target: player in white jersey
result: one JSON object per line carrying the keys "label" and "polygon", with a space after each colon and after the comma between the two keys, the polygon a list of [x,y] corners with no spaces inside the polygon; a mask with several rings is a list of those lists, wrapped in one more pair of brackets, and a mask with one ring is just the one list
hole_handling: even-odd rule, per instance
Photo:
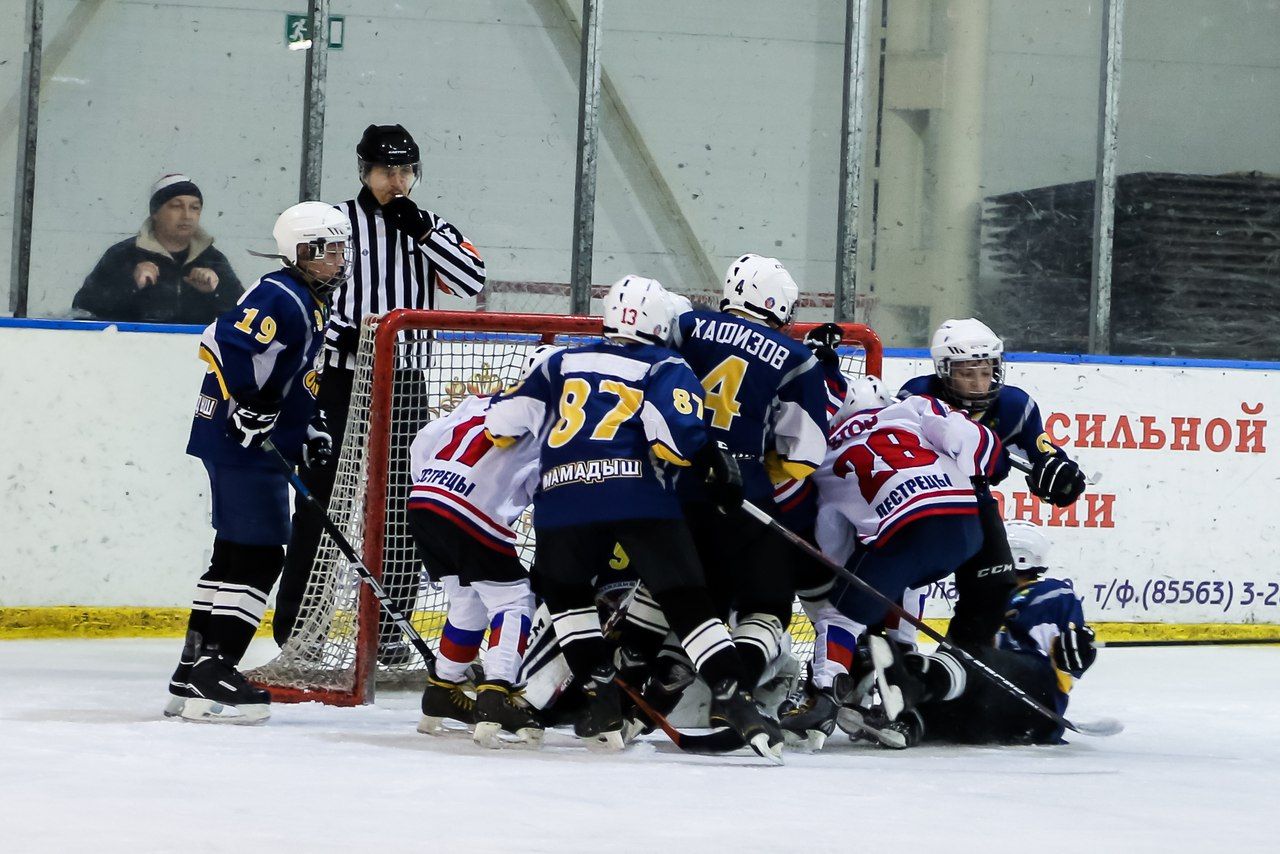
{"label": "player in white jersey", "polygon": [[[534,603],[528,577],[516,554],[513,525],[530,503],[539,473],[539,443],[536,435],[527,435],[504,452],[493,453],[494,446],[484,429],[491,398],[480,396],[464,399],[452,412],[423,426],[410,446],[413,483],[408,501],[408,520],[420,558],[432,577],[442,583],[450,603],[437,658],[430,669],[422,700],[421,733],[438,734],[446,717],[475,726],[473,738],[481,746],[541,745],[542,727],[513,692],[528,637]],[[484,663],[485,678],[476,688],[474,703],[463,689],[467,669],[476,659],[487,629],[490,637]],[[562,348],[546,345],[536,348],[525,363],[524,375]]]}
{"label": "player in white jersey", "polygon": [[[820,499],[815,535],[824,553],[847,566],[876,590],[895,600],[907,588],[945,578],[980,548],[982,537],[972,479],[988,476],[1000,452],[1000,443],[991,431],[935,399],[918,395],[888,406],[852,412],[834,428],[825,460],[814,476]],[[856,702],[869,686],[869,680],[855,687],[848,675],[857,653],[858,635],[881,623],[889,610],[879,599],[839,580],[826,601],[815,608],[827,624],[823,655],[815,662],[814,685],[819,689],[818,704],[802,711],[803,719],[781,722],[791,735],[828,735],[838,706]],[[858,400],[858,382],[850,399]],[[893,651],[884,643],[885,657]]]}

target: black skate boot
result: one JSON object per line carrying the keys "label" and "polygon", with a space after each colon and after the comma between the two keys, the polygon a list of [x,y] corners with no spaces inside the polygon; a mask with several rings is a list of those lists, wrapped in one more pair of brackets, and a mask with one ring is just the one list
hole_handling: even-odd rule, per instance
{"label": "black skate boot", "polygon": [[[878,703],[863,707],[843,706],[837,716],[837,725],[850,734],[859,733],[874,739],[884,746],[901,750],[919,741],[923,731],[923,721],[914,710],[918,704],[931,698],[931,689],[921,677],[929,665],[930,657],[906,651],[898,645],[878,635],[868,635],[867,644],[874,669],[873,677],[879,699]],[[940,678],[946,675],[939,666],[933,674]],[[904,722],[899,727],[893,724],[900,719]]]}
{"label": "black skate boot", "polygon": [[839,707],[830,689],[819,689],[809,685],[787,699],[779,708],[779,726],[782,730],[787,747],[800,749],[806,752],[815,752],[821,750],[827,738],[834,732],[836,717]]}
{"label": "black skate boot", "polygon": [[710,719],[712,725],[726,725],[735,731],[757,754],[775,764],[783,765],[782,752],[784,737],[777,724],[762,713],[749,692],[739,688],[735,679],[724,679],[712,688]]}
{"label": "black skate boot", "polygon": [[199,659],[191,669],[188,686],[192,696],[186,700],[180,715],[184,720],[238,724],[256,724],[266,721],[270,715],[270,695],[267,690],[253,685],[223,657],[216,646],[211,645],[204,648]]}
{"label": "black skate boot", "polygon": [[594,670],[581,689],[588,702],[574,724],[575,734],[586,742],[586,746],[591,750],[608,752],[619,751],[625,748],[624,727],[620,690],[614,682],[615,671],[610,665],[602,665]]}
{"label": "black skate boot", "polygon": [[424,734],[433,735],[446,734],[450,728],[445,726],[444,721],[450,719],[466,725],[471,725],[476,722],[475,709],[475,701],[463,690],[463,683],[440,678],[436,674],[434,664],[428,667],[428,676],[421,702],[422,717],[417,725],[417,731]]}
{"label": "black skate boot", "polygon": [[187,701],[194,696],[189,686],[190,674],[199,657],[203,639],[200,633],[188,630],[179,663],[169,681],[169,699],[164,710],[165,717],[180,717]]}
{"label": "black skate boot", "polygon": [[380,665],[386,667],[401,667],[409,664],[415,659],[416,650],[412,644],[402,639],[396,639],[380,644],[377,653],[377,660]]}
{"label": "black skate boot", "polygon": [[[654,711],[666,717],[675,710],[687,689],[697,678],[691,663],[684,659],[663,655],[658,658],[654,672],[645,683],[641,693],[642,698]],[[626,727],[626,741],[629,743],[639,736],[653,732],[657,724],[637,706],[633,705],[629,712]]]}
{"label": "black skate boot", "polygon": [[475,727],[473,737],[475,744],[488,748],[540,748],[543,740],[543,727],[517,693],[513,692],[510,684],[503,681],[482,682],[478,687],[474,710]]}

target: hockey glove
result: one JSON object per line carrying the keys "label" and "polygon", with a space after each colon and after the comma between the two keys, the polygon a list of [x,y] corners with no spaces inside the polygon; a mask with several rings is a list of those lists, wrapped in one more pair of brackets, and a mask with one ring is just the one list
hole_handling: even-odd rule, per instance
{"label": "hockey glove", "polygon": [[1053,647],[1053,660],[1056,667],[1078,678],[1095,662],[1097,654],[1094,631],[1086,625],[1077,627],[1074,623],[1068,623],[1067,630],[1060,634]]}
{"label": "hockey glove", "polygon": [[812,329],[806,336],[803,343],[811,349],[817,359],[826,366],[839,369],[839,359],[836,349],[843,340],[843,330],[836,323],[826,323]]}
{"label": "hockey glove", "polygon": [[308,425],[302,451],[304,465],[308,468],[326,467],[331,463],[333,456],[333,440],[326,421],[326,417],[323,409],[317,409],[316,413]]}
{"label": "hockey glove", "polygon": [[1058,454],[1042,458],[1037,462],[1027,480],[1030,491],[1040,499],[1058,507],[1066,507],[1075,502],[1085,490],[1086,479],[1075,462]]}
{"label": "hockey glove", "polygon": [[420,242],[426,239],[432,229],[431,224],[427,216],[407,196],[396,196],[381,207],[385,220],[390,226],[411,236],[415,242]]}
{"label": "hockey glove", "polygon": [[741,507],[743,500],[743,479],[737,462],[722,441],[712,440],[706,443],[693,460],[693,464],[702,472],[711,502],[723,512]]}
{"label": "hockey glove", "polygon": [[332,317],[326,329],[325,334],[326,343],[334,348],[340,355],[345,356],[353,355],[357,352],[359,343],[359,331],[358,327],[336,317]]}
{"label": "hockey glove", "polygon": [[251,407],[247,405],[238,405],[231,415],[228,422],[228,433],[234,442],[245,448],[252,449],[260,447],[274,429],[279,413],[278,406],[255,404]]}

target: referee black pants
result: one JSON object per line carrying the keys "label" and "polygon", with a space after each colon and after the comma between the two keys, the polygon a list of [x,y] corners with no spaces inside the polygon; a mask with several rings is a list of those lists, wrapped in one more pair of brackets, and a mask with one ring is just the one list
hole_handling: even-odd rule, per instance
{"label": "referee black pants", "polygon": [[[427,418],[425,381],[420,370],[395,371],[386,521],[386,535],[398,537],[405,547],[398,550],[384,549],[383,583],[390,598],[409,619],[418,594],[420,571],[406,520],[406,501],[412,481],[409,454],[410,443]],[[272,634],[281,646],[292,634],[312,571],[323,528],[321,519],[308,504],[296,499],[292,530],[276,602]],[[321,506],[327,508],[335,480],[337,464],[347,431],[354,372],[327,364],[324,370],[318,396],[318,406],[325,411],[335,450],[327,465],[301,466],[298,474]],[[401,640],[399,629],[380,611],[379,648]]]}

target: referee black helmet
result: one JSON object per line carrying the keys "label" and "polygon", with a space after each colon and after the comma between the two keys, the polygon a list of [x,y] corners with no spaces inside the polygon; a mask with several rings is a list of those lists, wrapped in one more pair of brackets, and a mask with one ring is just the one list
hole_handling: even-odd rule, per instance
{"label": "referee black helmet", "polygon": [[356,147],[358,162],[362,181],[366,176],[370,167],[376,165],[392,167],[397,166],[412,166],[415,179],[420,178],[420,150],[410,133],[400,124],[394,125],[368,125]]}

